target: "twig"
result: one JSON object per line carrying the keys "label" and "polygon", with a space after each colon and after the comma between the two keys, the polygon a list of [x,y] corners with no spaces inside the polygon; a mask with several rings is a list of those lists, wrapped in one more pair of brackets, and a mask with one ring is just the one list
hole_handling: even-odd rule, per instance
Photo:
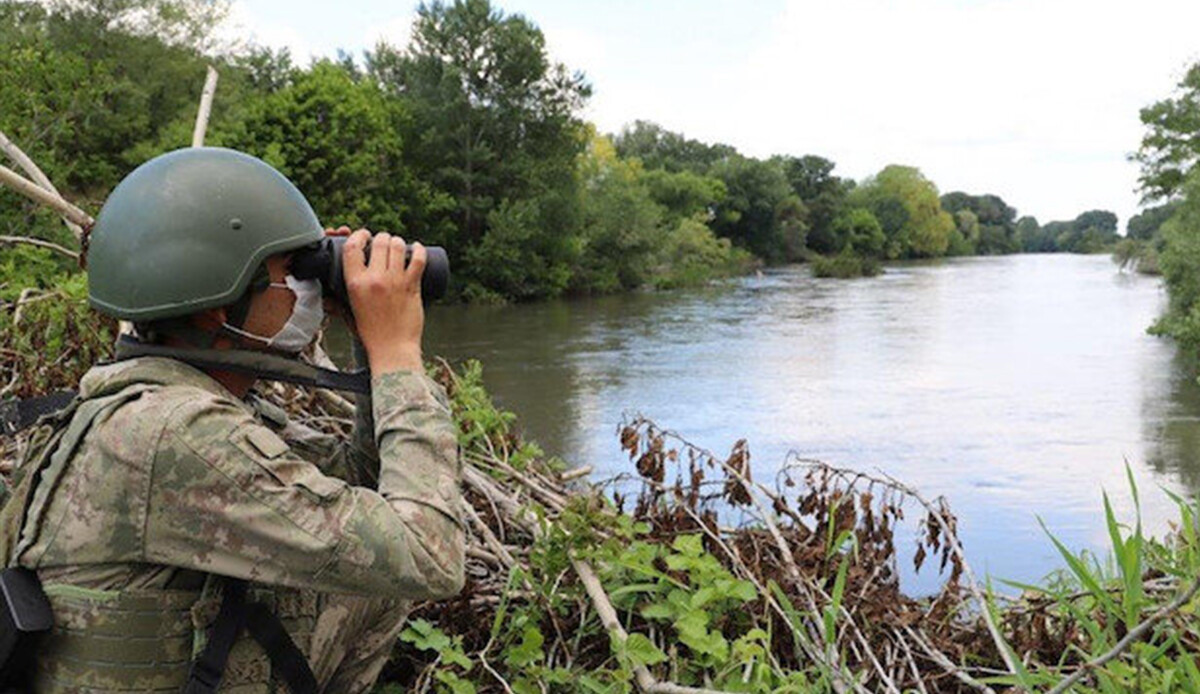
{"label": "twig", "polygon": [[1188,589],[1132,629],[1115,645],[1107,652],[1096,658],[1083,664],[1070,676],[1065,678],[1047,694],[1061,694],[1084,677],[1086,673],[1099,667],[1117,657],[1137,641],[1158,622],[1166,618],[1186,604],[1200,591],[1200,577],[1197,577]]}
{"label": "twig", "polygon": [[7,167],[0,165],[0,182],[36,202],[51,208],[67,219],[83,227],[90,227],[94,222],[93,218],[81,209],[68,202],[56,193],[47,190],[30,181]]}
{"label": "twig", "polygon": [[560,476],[560,481],[564,483],[589,475],[593,472],[593,468],[590,464],[564,472]]}
{"label": "twig", "polygon": [[9,244],[26,244],[49,249],[66,256],[78,262],[79,253],[55,243],[33,237],[13,236],[6,236],[0,236],[0,243]]}
{"label": "twig", "polygon": [[992,688],[974,679],[961,668],[957,666],[943,653],[929,643],[910,627],[904,626],[905,630],[913,640],[930,658],[947,672],[965,684],[985,694],[996,694]]}
{"label": "twig", "polygon": [[207,72],[194,129],[192,141],[192,147],[199,147],[203,146],[213,99],[219,74],[213,67],[209,65]]}
{"label": "twig", "polygon": [[989,608],[988,603],[979,588],[979,584],[969,563],[957,534],[952,530],[944,517],[941,509],[937,508],[914,489],[885,474],[885,480],[891,485],[913,498],[925,508],[927,513],[937,522],[952,550],[958,558],[967,580],[967,587],[978,602],[981,615],[990,634],[999,652],[1010,672],[1015,675],[1020,672],[1011,650],[999,630]]}
{"label": "twig", "polygon": [[[14,143],[2,132],[0,132],[0,147],[33,181],[44,189],[62,198],[62,196],[42,170]],[[78,241],[82,239],[83,231],[81,226],[64,216],[63,221]]]}
{"label": "twig", "polygon": [[[621,625],[614,608],[590,565],[572,557],[571,562],[593,605],[596,610],[601,622],[614,641],[622,645],[628,640],[628,634]],[[716,690],[696,688],[657,681],[644,665],[634,665],[634,673],[639,689],[648,694],[724,694]]]}

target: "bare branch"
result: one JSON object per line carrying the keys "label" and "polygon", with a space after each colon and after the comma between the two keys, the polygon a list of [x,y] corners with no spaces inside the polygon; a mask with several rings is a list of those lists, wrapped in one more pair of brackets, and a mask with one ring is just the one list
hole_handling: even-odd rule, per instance
{"label": "bare branch", "polygon": [[213,67],[209,65],[193,133],[192,147],[199,147],[203,146],[212,104],[218,78],[218,73]]}
{"label": "bare branch", "polygon": [[56,193],[46,190],[12,170],[0,164],[0,183],[6,185],[37,203],[44,205],[53,209],[65,218],[83,227],[90,227],[94,222],[93,218],[81,209],[68,202]]}
{"label": "bare branch", "polygon": [[[0,148],[36,183],[46,190],[57,195],[61,198],[61,195],[50,180],[39,167],[14,143],[2,132],[0,132]],[[63,220],[78,242],[82,239],[83,233],[82,227],[64,215]]]}
{"label": "bare branch", "polygon": [[1070,676],[1060,682],[1047,694],[1060,694],[1067,690],[1085,676],[1088,672],[1100,667],[1117,657],[1145,635],[1155,624],[1169,616],[1191,601],[1200,590],[1200,577],[1197,577],[1188,588],[1168,604],[1164,606],[1133,628],[1115,645],[1107,652],[1081,666]]}
{"label": "bare branch", "polygon": [[49,249],[64,255],[72,259],[77,261],[79,257],[78,252],[73,251],[58,244],[41,239],[29,237],[15,236],[0,236],[0,244],[26,244]]}

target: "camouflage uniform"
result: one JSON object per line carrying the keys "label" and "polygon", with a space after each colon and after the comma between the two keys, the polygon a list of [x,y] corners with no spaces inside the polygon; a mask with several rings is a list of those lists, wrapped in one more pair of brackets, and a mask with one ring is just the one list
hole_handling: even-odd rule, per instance
{"label": "camouflage uniform", "polygon": [[[423,374],[396,372],[373,379],[373,406],[360,409],[355,437],[345,446],[288,423],[277,408],[243,403],[205,373],[172,359],[142,358],[94,368],[81,381],[81,396],[90,402],[117,395],[116,404],[100,411],[74,451],[40,475],[14,555],[18,564],[36,569],[55,608],[56,627],[40,656],[35,686],[38,692],[178,691],[220,604],[221,575],[251,580],[250,599],[269,603],[311,664],[324,692],[366,691],[377,677],[413,600],[451,597],[462,588],[464,545],[456,438],[444,391]],[[234,649],[221,691],[252,693],[281,691],[260,648],[244,634]]]}

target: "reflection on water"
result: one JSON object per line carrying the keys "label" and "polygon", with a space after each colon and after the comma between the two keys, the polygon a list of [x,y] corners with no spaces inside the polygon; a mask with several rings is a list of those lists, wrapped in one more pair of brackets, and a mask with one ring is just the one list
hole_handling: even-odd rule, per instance
{"label": "reflection on water", "polygon": [[1165,300],[1156,279],[1118,274],[1106,256],[1017,256],[899,265],[874,280],[813,280],[805,268],[785,268],[715,288],[497,308],[436,307],[428,317],[426,351],[455,361],[475,357],[485,364],[485,381],[500,403],[519,413],[526,431],[548,450],[576,464],[593,464],[601,477],[628,470],[614,434],[624,412],[639,412],[707,448],[726,451],[739,437],[749,439],[758,478],[766,480],[789,451],[864,470],[882,470],[932,495],[945,494],[960,517],[964,541],[976,568],[1002,577],[1033,581],[1060,563],[1038,524],[1038,516],[1071,547],[1105,548],[1101,488],[1109,490],[1119,513],[1132,514],[1123,464],[1128,461],[1140,483],[1147,526],[1161,532],[1173,509],[1156,486],[1193,492],[1200,487],[1200,388],[1184,372],[1170,343],[1144,334]]}

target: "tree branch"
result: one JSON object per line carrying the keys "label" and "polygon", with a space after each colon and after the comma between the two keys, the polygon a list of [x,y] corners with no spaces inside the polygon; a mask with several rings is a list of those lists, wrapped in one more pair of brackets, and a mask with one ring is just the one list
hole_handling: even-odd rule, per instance
{"label": "tree branch", "polygon": [[209,65],[193,133],[192,147],[199,147],[203,146],[213,99],[219,74],[213,67]]}
{"label": "tree branch", "polygon": [[1061,694],[1079,681],[1090,671],[1098,668],[1117,657],[1145,635],[1155,624],[1169,616],[1186,604],[1190,602],[1200,589],[1200,577],[1196,577],[1188,589],[1132,629],[1115,645],[1107,652],[1096,658],[1082,665],[1070,676],[1063,680],[1047,694]]}
{"label": "tree branch", "polygon": [[41,187],[10,169],[0,165],[0,183],[6,185],[35,202],[51,208],[70,221],[82,227],[90,227],[94,222],[93,218],[81,209],[68,202],[56,193]]}
{"label": "tree branch", "polygon": [[[40,168],[14,143],[2,132],[0,132],[0,148],[36,183],[49,192],[62,197],[53,184]],[[84,234],[81,226],[65,216],[62,220],[79,242]]]}
{"label": "tree branch", "polygon": [[26,244],[49,249],[64,255],[74,260],[78,261],[79,253],[71,250],[60,245],[41,239],[31,237],[15,236],[0,236],[0,244]]}

